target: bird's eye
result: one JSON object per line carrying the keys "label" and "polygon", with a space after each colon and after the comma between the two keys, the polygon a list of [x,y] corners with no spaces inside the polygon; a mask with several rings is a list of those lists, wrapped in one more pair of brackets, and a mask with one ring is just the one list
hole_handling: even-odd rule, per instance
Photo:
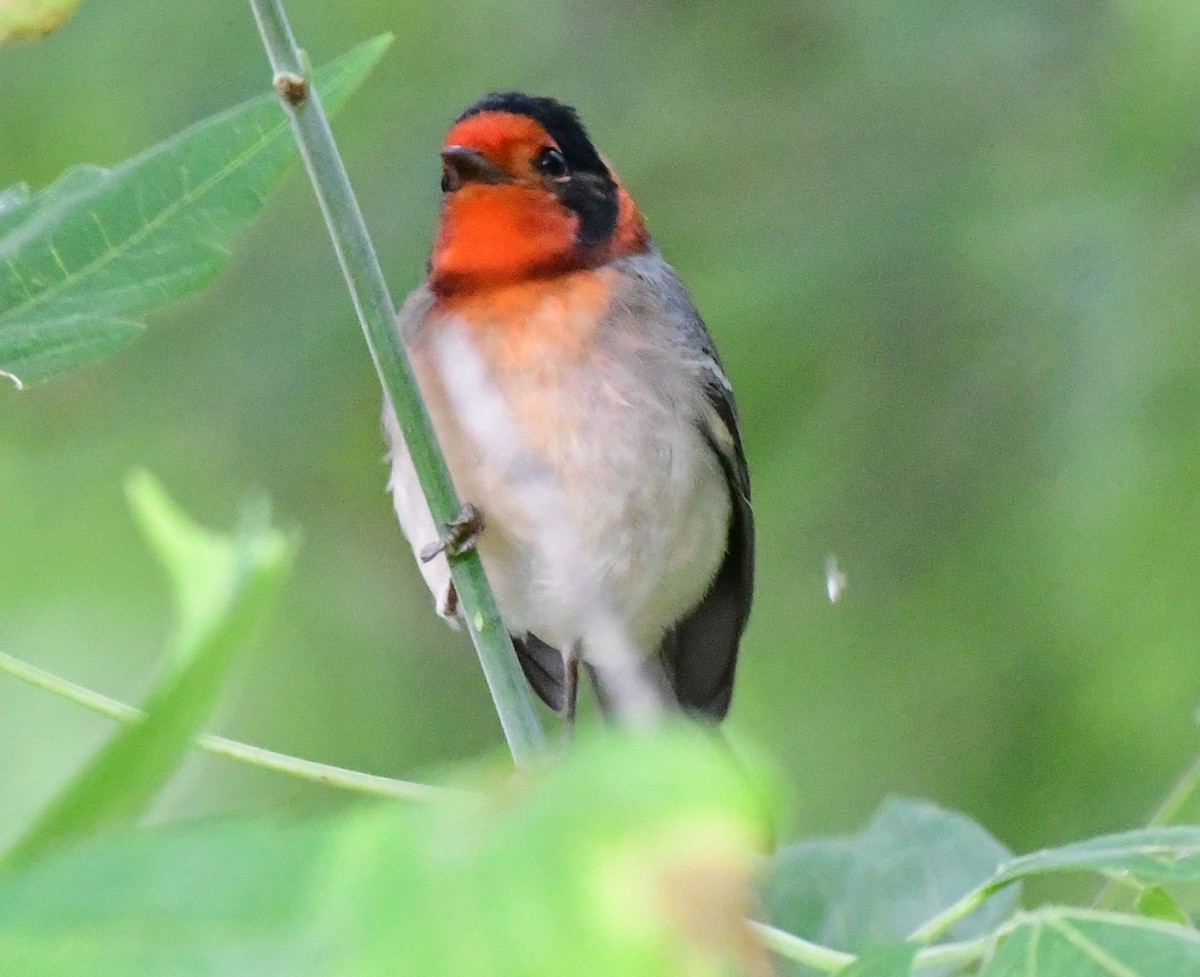
{"label": "bird's eye", "polygon": [[547,148],[536,158],[535,165],[540,173],[553,180],[562,180],[567,178],[568,174],[567,164],[561,152],[554,148]]}

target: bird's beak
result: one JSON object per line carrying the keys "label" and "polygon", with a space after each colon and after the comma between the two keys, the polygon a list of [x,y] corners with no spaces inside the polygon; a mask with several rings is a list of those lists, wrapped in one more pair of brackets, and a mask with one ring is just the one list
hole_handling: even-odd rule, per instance
{"label": "bird's beak", "polygon": [[480,152],[457,145],[452,145],[444,148],[441,153],[443,163],[444,185],[446,190],[456,190],[466,183],[498,184],[512,182],[511,177],[501,168],[489,160]]}

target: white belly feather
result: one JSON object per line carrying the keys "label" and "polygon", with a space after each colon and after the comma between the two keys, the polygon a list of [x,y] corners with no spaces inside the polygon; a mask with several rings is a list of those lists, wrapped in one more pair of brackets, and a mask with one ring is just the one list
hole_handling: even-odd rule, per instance
{"label": "white belly feather", "polygon": [[[618,631],[639,655],[652,654],[664,631],[700,602],[722,559],[730,514],[729,490],[718,462],[677,393],[692,386],[684,365],[634,349],[619,357],[623,368],[597,356],[541,356],[525,376],[496,376],[476,344],[476,334],[451,318],[438,323],[411,351],[459,496],[482,510],[487,524],[478,548],[506,624],[513,633],[531,632],[557,648],[581,647],[584,657],[596,661],[607,639],[588,639]],[[407,453],[389,421],[394,448],[392,485],[398,514],[415,551],[434,540],[435,533],[417,490]],[[445,559],[441,557],[422,568],[438,600],[450,581]],[[553,437],[529,430],[530,400],[536,399],[535,410],[553,423]]]}

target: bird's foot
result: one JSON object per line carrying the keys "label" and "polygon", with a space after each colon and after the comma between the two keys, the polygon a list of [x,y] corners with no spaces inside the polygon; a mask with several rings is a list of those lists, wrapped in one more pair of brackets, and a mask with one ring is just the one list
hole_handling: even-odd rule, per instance
{"label": "bird's foot", "polygon": [[456,628],[459,626],[457,616],[459,604],[456,588],[452,581],[447,581],[444,591],[435,601],[437,613]]}
{"label": "bird's foot", "polygon": [[482,512],[472,504],[465,503],[456,518],[447,524],[445,533],[434,543],[428,545],[421,550],[420,556],[421,562],[428,562],[444,552],[448,556],[460,556],[474,548],[485,527],[485,521]]}

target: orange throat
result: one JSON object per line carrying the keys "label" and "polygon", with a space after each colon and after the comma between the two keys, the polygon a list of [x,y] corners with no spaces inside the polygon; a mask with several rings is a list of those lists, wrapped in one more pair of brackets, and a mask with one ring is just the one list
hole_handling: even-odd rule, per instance
{"label": "orange throat", "polygon": [[525,187],[515,186],[466,187],[446,200],[431,257],[430,286],[440,295],[550,276],[582,266],[575,252],[575,219],[554,200]]}
{"label": "orange throat", "polygon": [[446,199],[431,256],[429,283],[436,296],[443,297],[556,276],[602,264],[621,255],[644,251],[649,244],[643,220],[623,187],[620,191],[618,225],[611,239],[600,246],[582,247],[577,243],[578,217],[552,196],[534,188],[517,185],[466,187]]}
{"label": "orange throat", "polygon": [[533,278],[438,296],[435,308],[435,323],[452,316],[461,328],[467,330],[492,370],[500,373],[526,369],[550,369],[552,362],[590,356],[594,334],[600,328],[615,286],[615,270],[608,268],[578,270],[551,277]]}

